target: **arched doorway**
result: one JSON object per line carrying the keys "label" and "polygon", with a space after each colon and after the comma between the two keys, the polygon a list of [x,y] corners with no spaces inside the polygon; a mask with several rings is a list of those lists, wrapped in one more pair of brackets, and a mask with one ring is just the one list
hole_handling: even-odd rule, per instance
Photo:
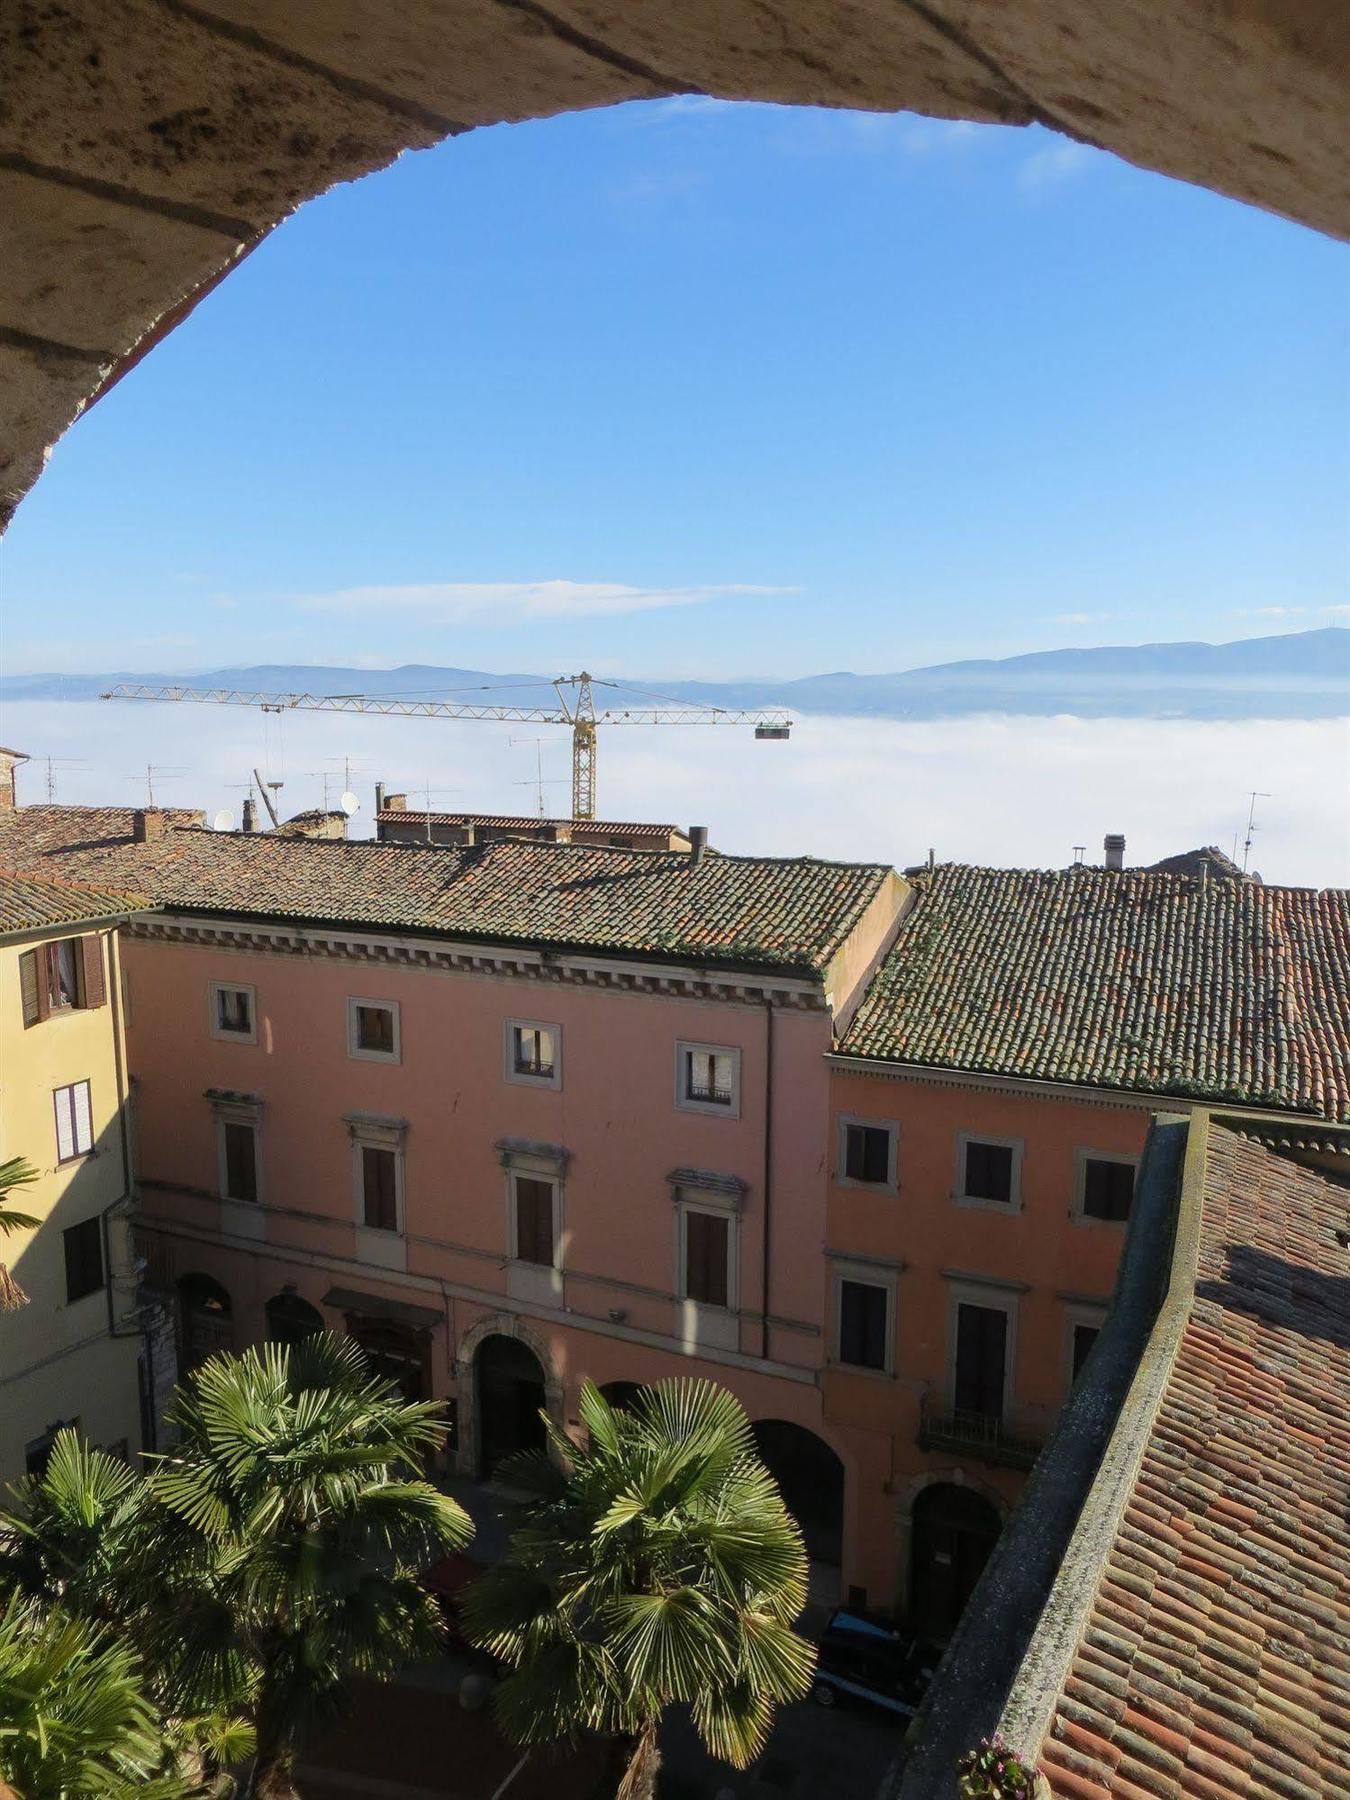
{"label": "arched doorway", "polygon": [[221,1284],[205,1274],[190,1273],[181,1277],[177,1284],[177,1312],[179,1363],[180,1373],[187,1374],[218,1352],[232,1352],[234,1348],[234,1330],[231,1296]]}
{"label": "arched doorway", "polygon": [[617,1411],[632,1411],[642,1384],[623,1380],[618,1380],[603,1385],[600,1389],[601,1396]]}
{"label": "arched doorway", "polygon": [[348,1330],[361,1347],[374,1374],[392,1383],[407,1402],[420,1402],[430,1397],[426,1334],[399,1323],[377,1318],[352,1318]]}
{"label": "arched doorway", "polygon": [[[842,1550],[845,1475],[842,1461],[824,1440],[806,1428],[784,1420],[760,1420],[752,1425],[758,1453],[777,1483],[787,1506],[799,1522],[813,1566],[812,1591],[820,1589],[819,1597],[837,1599]],[[832,1584],[834,1593],[824,1592]]]}
{"label": "arched doorway", "polygon": [[537,1357],[523,1341],[501,1335],[486,1336],[478,1349],[474,1367],[478,1408],[481,1473],[487,1477],[504,1458],[521,1450],[544,1448],[546,1436],[541,1414],[546,1404],[544,1371]]}
{"label": "arched doorway", "polygon": [[921,1634],[943,1640],[951,1636],[1002,1529],[999,1514],[991,1502],[973,1489],[952,1483],[936,1483],[924,1489],[916,1498],[912,1510],[910,1609],[913,1625]]}
{"label": "arched doorway", "polygon": [[324,1321],[318,1310],[294,1292],[283,1292],[268,1300],[265,1309],[267,1341],[285,1345],[294,1345],[324,1329]]}

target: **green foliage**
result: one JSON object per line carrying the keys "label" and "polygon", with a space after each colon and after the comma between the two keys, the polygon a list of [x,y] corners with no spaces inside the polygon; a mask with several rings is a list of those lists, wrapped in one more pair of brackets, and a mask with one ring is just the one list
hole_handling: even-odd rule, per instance
{"label": "green foliage", "polygon": [[192,1374],[173,1415],[179,1446],[144,1480],[68,1431],[59,1434],[44,1476],[19,1483],[11,1510],[0,1513],[0,1578],[32,1596],[53,1595],[71,1612],[122,1634],[143,1655],[152,1698],[172,1720],[183,1750],[214,1769],[238,1759],[244,1731],[257,1733],[255,1792],[285,1793],[296,1748],[313,1723],[342,1709],[352,1676],[386,1677],[440,1641],[440,1615],[415,1578],[420,1570],[467,1541],[472,1527],[461,1509],[422,1478],[423,1461],[444,1435],[434,1405],[407,1405],[388,1382],[372,1377],[357,1344],[324,1333],[295,1346],[213,1357]]}
{"label": "green foliage", "polygon": [[182,1800],[207,1791],[176,1769],[163,1725],[146,1691],[137,1659],[127,1644],[109,1638],[85,1621],[42,1609],[37,1602],[13,1595],[0,1619],[0,1775],[25,1800]]}
{"label": "green foliage", "polygon": [[982,1739],[978,1747],[966,1753],[958,1762],[959,1792],[971,1800],[1033,1800],[1036,1793],[1036,1771],[1010,1750],[998,1733],[991,1738]]}
{"label": "green foliage", "polygon": [[634,1791],[636,1762],[653,1754],[655,1726],[667,1705],[685,1701],[710,1752],[742,1769],[763,1747],[775,1703],[800,1698],[810,1689],[814,1649],[790,1628],[806,1600],[807,1556],[800,1531],[757,1455],[745,1413],[732,1395],[709,1381],[673,1380],[640,1390],[631,1412],[612,1408],[589,1381],[582,1386],[581,1415],[589,1442],[579,1449],[549,1425],[554,1457],[536,1451],[510,1460],[500,1475],[531,1495],[505,1557],[468,1590],[463,1614],[469,1637],[512,1667],[494,1698],[498,1720],[508,1737],[523,1745],[570,1741],[586,1730],[640,1739],[623,1791]]}
{"label": "green foliage", "polygon": [[[38,1172],[24,1157],[13,1157],[0,1164],[0,1238],[26,1231],[37,1230],[41,1222],[37,1217],[12,1209],[8,1204],[10,1194],[18,1187],[29,1185],[38,1179]],[[4,1264],[0,1262],[0,1312],[17,1310],[27,1303],[27,1296]]]}

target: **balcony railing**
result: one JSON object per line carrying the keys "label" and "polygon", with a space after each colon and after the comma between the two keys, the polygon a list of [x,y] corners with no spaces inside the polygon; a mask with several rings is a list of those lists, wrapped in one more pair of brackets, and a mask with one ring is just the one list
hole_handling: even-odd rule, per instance
{"label": "balcony railing", "polygon": [[515,1063],[515,1073],[541,1079],[552,1079],[555,1071],[555,1065],[552,1059],[534,1058],[517,1056]]}
{"label": "balcony railing", "polygon": [[687,1090],[687,1099],[702,1103],[731,1106],[734,1096],[733,1089],[727,1086],[691,1083]]}
{"label": "balcony railing", "polygon": [[1030,1470],[1048,1436],[1048,1426],[1036,1415],[989,1415],[950,1407],[926,1396],[921,1403],[918,1442],[920,1449],[963,1453],[990,1464]]}

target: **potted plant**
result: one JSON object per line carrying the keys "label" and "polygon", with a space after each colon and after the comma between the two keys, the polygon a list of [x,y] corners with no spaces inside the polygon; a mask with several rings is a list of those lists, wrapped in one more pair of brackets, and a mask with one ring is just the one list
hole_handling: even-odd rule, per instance
{"label": "potted plant", "polygon": [[977,1747],[966,1753],[958,1762],[959,1792],[970,1800],[1042,1800],[1050,1791],[1042,1773],[1013,1751],[999,1733],[982,1739]]}

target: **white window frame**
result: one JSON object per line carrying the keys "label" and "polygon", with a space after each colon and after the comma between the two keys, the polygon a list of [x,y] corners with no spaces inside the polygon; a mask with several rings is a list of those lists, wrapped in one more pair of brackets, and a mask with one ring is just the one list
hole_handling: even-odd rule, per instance
{"label": "white window frame", "polygon": [[[351,1169],[353,1208],[358,1259],[385,1268],[406,1272],[407,1262],[405,1166],[407,1121],[362,1114],[349,1114],[346,1119],[351,1142]],[[365,1219],[364,1173],[362,1151],[367,1148],[392,1151],[394,1155],[396,1227],[392,1230],[367,1225]]]}
{"label": "white window frame", "polygon": [[1075,1166],[1073,1196],[1070,1216],[1073,1223],[1123,1233],[1129,1224],[1129,1218],[1122,1220],[1103,1219],[1085,1212],[1086,1166],[1090,1160],[1131,1166],[1135,1173],[1137,1190],[1137,1175],[1140,1164],[1140,1156],[1114,1151],[1102,1151],[1080,1146],[1074,1149]]}
{"label": "white window frame", "polygon": [[[246,1207],[261,1206],[263,1202],[263,1164],[260,1114],[255,1110],[217,1105],[215,1111],[218,1169],[218,1195],[222,1201]],[[244,1125],[252,1130],[256,1200],[251,1201],[228,1193],[228,1162],[225,1128],[227,1124]]]}
{"label": "white window frame", "polygon": [[1105,1324],[1108,1309],[1105,1304],[1098,1305],[1087,1302],[1064,1302],[1062,1370],[1063,1390],[1066,1399],[1072,1391],[1074,1384],[1073,1361],[1075,1331],[1079,1327],[1090,1327],[1099,1333]]}
{"label": "white window frame", "polygon": [[[678,1110],[721,1118],[739,1119],[741,1115],[741,1047],[680,1039],[675,1046],[675,1103]],[[731,1059],[731,1101],[725,1105],[688,1096],[685,1083],[686,1061],[690,1053],[703,1053],[715,1056],[725,1056]]]}
{"label": "white window frame", "polygon": [[[75,1081],[63,1083],[52,1089],[54,1126],[56,1146],[56,1167],[68,1166],[96,1153],[96,1136],[93,1125],[92,1088],[90,1078],[81,1078]],[[61,1125],[62,1121],[60,1095],[70,1094],[69,1115],[72,1148],[69,1155],[63,1156],[61,1150]],[[84,1091],[84,1121],[88,1140],[82,1147],[80,1140],[80,1109],[76,1094],[82,1087]]]}
{"label": "white window frame", "polygon": [[[563,1034],[561,1025],[547,1020],[523,1018],[508,1018],[504,1023],[503,1054],[503,1074],[508,1082],[529,1087],[551,1090],[561,1089],[562,1083]],[[550,1075],[534,1074],[516,1068],[516,1031],[548,1031],[553,1039],[553,1069]]]}
{"label": "white window frame", "polygon": [[[849,1374],[891,1380],[895,1376],[899,1269],[894,1263],[837,1257],[831,1257],[831,1295],[830,1362],[832,1367]],[[885,1334],[885,1362],[882,1368],[876,1369],[843,1360],[841,1353],[842,1329],[842,1288],[845,1281],[884,1289],[887,1295]]]}
{"label": "white window frame", "polygon": [[[1022,1169],[1025,1144],[1023,1139],[1000,1136],[977,1130],[962,1130],[957,1133],[952,1201],[956,1206],[988,1210],[1006,1217],[1022,1212]],[[1009,1200],[1004,1202],[966,1194],[965,1189],[967,1148],[971,1143],[1010,1149],[1012,1153]]]}
{"label": "white window frame", "polygon": [[[397,1064],[401,1062],[401,1019],[399,1002],[381,998],[349,996],[347,1001],[348,1055],[354,1060],[367,1060],[385,1064]],[[393,1051],[383,1051],[361,1047],[359,1040],[359,1012],[362,1008],[389,1012],[392,1017]]]}
{"label": "white window frame", "polygon": [[[216,1041],[256,1045],[258,1024],[256,988],[253,984],[212,980],[209,985],[209,1014],[210,1034]],[[223,993],[243,993],[248,996],[250,1027],[249,1032],[237,1032],[223,1028],[219,1021],[219,996]]]}
{"label": "white window frame", "polygon": [[[887,1118],[878,1118],[849,1114],[840,1114],[837,1121],[836,1144],[836,1184],[841,1187],[893,1195],[898,1194],[898,1152],[900,1133],[899,1121]],[[851,1177],[847,1174],[847,1152],[848,1132],[850,1127],[882,1130],[888,1133],[888,1172],[884,1181],[873,1182]]]}
{"label": "white window frame", "polygon": [[[1003,1312],[1007,1320],[1005,1332],[1003,1393],[1000,1421],[1006,1423],[1012,1412],[1016,1390],[1016,1370],[1021,1289],[997,1282],[948,1277],[947,1348],[944,1397],[948,1409],[955,1410],[956,1404],[959,1309],[962,1304]],[[993,1142],[998,1140],[979,1138],[983,1142]],[[983,1203],[997,1207],[999,1203]]]}

